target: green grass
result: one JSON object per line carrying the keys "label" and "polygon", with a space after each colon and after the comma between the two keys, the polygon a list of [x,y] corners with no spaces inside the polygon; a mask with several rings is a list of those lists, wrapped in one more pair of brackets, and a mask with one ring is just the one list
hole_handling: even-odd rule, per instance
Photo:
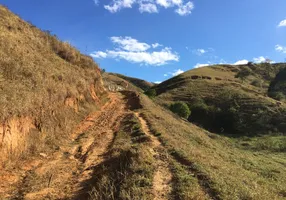
{"label": "green grass", "polygon": [[256,151],[263,151],[267,152],[267,151],[275,153],[276,152],[282,152],[286,153],[286,137],[284,136],[278,136],[264,135],[266,136],[256,137],[245,137],[238,139],[233,139],[235,143],[236,141],[242,148],[251,150]]}
{"label": "green grass", "polygon": [[[167,110],[157,105],[152,101],[146,97],[142,96],[141,99],[145,117],[148,121],[154,133],[161,133],[160,139],[165,146],[181,168],[189,169],[193,173],[197,180],[196,188],[202,188],[196,192],[203,191],[212,198],[217,199],[281,199],[285,197],[285,192],[286,188],[285,181],[286,174],[285,165],[286,161],[285,154],[281,152],[265,151],[248,149],[244,149],[232,141],[234,139],[207,132],[203,129],[182,120],[175,116]],[[182,184],[180,191],[186,191],[193,189],[190,185],[196,181],[185,181],[184,175],[178,175],[182,177],[176,179],[178,185]],[[183,195],[181,199],[189,199]],[[184,194],[184,192],[179,192],[179,194]]]}

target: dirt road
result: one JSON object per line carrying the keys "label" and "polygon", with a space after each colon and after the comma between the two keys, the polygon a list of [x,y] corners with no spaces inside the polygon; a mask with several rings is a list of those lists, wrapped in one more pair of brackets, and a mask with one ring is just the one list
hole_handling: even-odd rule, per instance
{"label": "dirt road", "polygon": [[[14,173],[15,180],[16,184],[1,184],[0,198],[9,199],[41,200],[46,199],[88,199],[90,188],[94,179],[93,174],[93,169],[103,163],[107,157],[106,154],[112,145],[115,134],[121,127],[123,119],[137,106],[138,101],[134,101],[134,94],[128,97],[128,91],[125,95],[118,93],[110,93],[108,102],[98,111],[89,114],[75,129],[71,134],[71,141],[61,146],[59,150],[51,155],[42,155],[41,159],[36,159],[31,162],[26,164],[18,174]],[[152,135],[144,119],[137,113],[135,113],[139,120],[143,130],[147,135],[151,137],[151,150],[156,160],[156,171],[153,179],[153,192],[155,199],[167,199],[171,191],[171,180],[172,176],[167,162],[162,157],[160,152],[163,148],[157,138]]]}
{"label": "dirt road", "polygon": [[2,188],[5,193],[0,194],[0,198],[13,199],[42,200],[45,199],[70,199],[82,197],[82,199],[86,199],[86,186],[91,178],[91,167],[99,164],[104,161],[104,153],[107,151],[113,140],[114,134],[119,127],[122,119],[128,111],[125,101],[121,94],[110,93],[109,98],[110,100],[98,111],[90,114],[79,124],[71,135],[72,135],[72,140],[64,146],[61,146],[59,151],[56,152],[52,155],[43,155],[42,159],[29,163],[18,175],[14,175],[16,180],[18,178],[17,184],[11,185],[8,184]]}

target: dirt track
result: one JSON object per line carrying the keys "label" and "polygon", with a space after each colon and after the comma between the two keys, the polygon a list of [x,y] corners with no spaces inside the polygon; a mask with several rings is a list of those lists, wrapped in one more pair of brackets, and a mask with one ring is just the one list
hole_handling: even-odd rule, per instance
{"label": "dirt track", "polygon": [[114,134],[119,127],[122,119],[129,110],[124,106],[126,105],[121,94],[110,93],[109,97],[110,101],[105,104],[101,109],[102,110],[90,114],[79,124],[72,134],[73,140],[68,144],[64,146],[61,146],[60,150],[53,154],[39,160],[29,163],[17,176],[18,182],[12,186],[7,183],[6,188],[2,188],[5,193],[0,194],[0,198],[15,199],[27,199],[31,200],[54,199],[86,199],[86,186],[91,178],[91,168],[99,164],[104,161],[104,154],[108,149],[112,142]]}
{"label": "dirt track", "polygon": [[145,120],[139,113],[135,113],[141,124],[142,128],[146,135],[148,135],[151,139],[151,150],[156,161],[155,164],[155,169],[156,167],[155,173],[153,179],[153,189],[154,199],[157,200],[168,200],[172,191],[171,180],[172,182],[172,174],[170,170],[169,165],[166,159],[163,155],[164,148],[161,144],[159,140],[152,134]]}
{"label": "dirt track", "polygon": [[[23,199],[31,200],[54,199],[88,199],[89,195],[90,186],[94,177],[92,177],[93,169],[105,161],[105,156],[112,144],[115,132],[120,128],[123,118],[135,107],[134,97],[128,93],[124,94],[130,97],[124,97],[124,95],[117,93],[110,93],[109,100],[99,111],[89,114],[75,129],[71,135],[71,141],[60,147],[60,150],[50,155],[45,156],[40,159],[34,161],[26,164],[19,173],[14,175],[18,181],[14,184],[1,185],[1,191],[3,187],[3,192],[0,191],[0,197],[5,199]],[[171,191],[171,180],[172,176],[167,163],[161,156],[160,152],[163,148],[157,138],[152,135],[144,119],[137,113],[136,114],[144,131],[152,140],[151,150],[156,160],[156,169],[153,182],[153,193],[156,199],[168,199],[168,195]]]}

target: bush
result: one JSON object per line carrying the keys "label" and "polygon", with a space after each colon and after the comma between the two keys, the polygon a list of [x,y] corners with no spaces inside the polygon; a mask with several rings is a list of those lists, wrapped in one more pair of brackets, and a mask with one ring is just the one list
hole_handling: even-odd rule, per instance
{"label": "bush", "polygon": [[253,86],[261,88],[263,85],[263,81],[258,79],[255,80],[251,82],[253,83],[251,83]]}
{"label": "bush", "polygon": [[281,92],[271,92],[270,91],[269,96],[276,100],[280,101],[285,99],[285,95]]}
{"label": "bush", "polygon": [[186,119],[190,116],[191,112],[187,104],[183,102],[177,102],[173,104],[171,104],[170,109],[173,113],[175,113],[181,117],[185,118]]}
{"label": "bush", "polygon": [[101,74],[103,74],[107,71],[105,69],[101,69]]}
{"label": "bush", "polygon": [[235,77],[238,78],[242,79],[243,80],[247,78],[245,77],[252,75],[253,73],[251,69],[247,67],[245,67],[241,69]]}
{"label": "bush", "polygon": [[150,89],[146,91],[145,94],[146,95],[151,98],[154,98],[157,94],[155,89]]}

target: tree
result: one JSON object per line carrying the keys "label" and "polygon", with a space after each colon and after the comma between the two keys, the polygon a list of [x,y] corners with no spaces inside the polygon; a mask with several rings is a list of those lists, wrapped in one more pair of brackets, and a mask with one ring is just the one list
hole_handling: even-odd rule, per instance
{"label": "tree", "polygon": [[183,102],[178,102],[171,104],[170,109],[173,113],[175,113],[181,117],[186,118],[184,119],[188,119],[189,115],[190,117],[191,112],[187,104]]}
{"label": "tree", "polygon": [[253,73],[251,69],[247,67],[242,68],[240,71],[239,71],[235,77],[238,78],[242,79],[243,80],[247,78],[245,77],[252,75]]}
{"label": "tree", "polygon": [[146,95],[151,98],[154,98],[157,94],[156,90],[154,89],[150,89],[146,91],[145,94]]}
{"label": "tree", "polygon": [[101,74],[103,74],[107,71],[106,70],[102,68],[101,70]]}

